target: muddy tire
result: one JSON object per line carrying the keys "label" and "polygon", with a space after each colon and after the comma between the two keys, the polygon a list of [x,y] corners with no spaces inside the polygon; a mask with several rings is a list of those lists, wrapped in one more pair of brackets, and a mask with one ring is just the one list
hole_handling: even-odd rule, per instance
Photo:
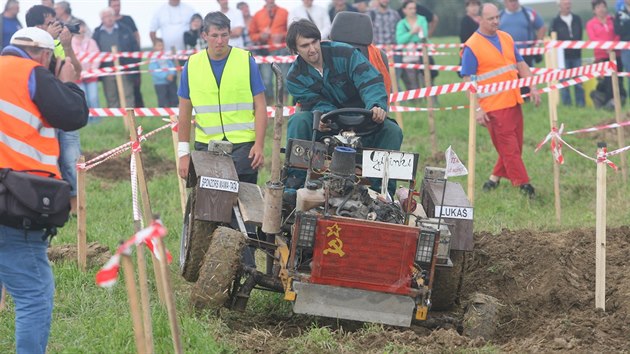
{"label": "muddy tire", "polygon": [[498,323],[499,309],[501,305],[497,299],[491,296],[479,293],[472,294],[472,296],[467,305],[462,324],[463,328],[463,335],[473,338],[480,337],[487,341],[492,340],[496,332]]}
{"label": "muddy tire", "polygon": [[431,297],[432,305],[431,309],[434,310],[441,311],[450,310],[456,303],[458,299],[459,299],[465,264],[465,251],[455,250],[451,250],[450,257],[453,264],[453,268],[448,268],[436,267]]}
{"label": "muddy tire", "polygon": [[184,218],[180,246],[180,272],[184,279],[190,282],[197,281],[200,267],[211,240],[211,236],[217,227],[217,223],[213,222],[198,220],[194,219],[193,213],[195,202],[195,189],[193,188],[188,197]]}
{"label": "muddy tire", "polygon": [[200,269],[198,279],[192,288],[191,297],[191,302],[194,308],[198,310],[208,308],[218,308],[224,305],[229,297],[231,286],[241,266],[241,259],[242,251],[245,246],[246,242],[244,235],[236,230],[224,227],[218,227],[214,233]]}

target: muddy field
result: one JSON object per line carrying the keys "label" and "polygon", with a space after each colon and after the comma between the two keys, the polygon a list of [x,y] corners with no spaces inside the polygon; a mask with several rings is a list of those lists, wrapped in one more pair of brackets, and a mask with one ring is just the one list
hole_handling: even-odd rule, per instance
{"label": "muddy field", "polygon": [[[482,348],[506,352],[630,352],[630,286],[629,275],[630,227],[607,230],[607,249],[606,311],[596,310],[594,297],[595,279],[595,230],[591,229],[546,233],[505,230],[499,234],[479,233],[475,235],[475,251],[468,255],[465,278],[462,287],[462,303],[452,313],[432,313],[425,325],[415,325],[408,329],[385,327],[381,330],[366,330],[360,323],[322,319],[295,315],[282,317],[272,314],[263,319],[252,318],[246,315],[224,314],[224,320],[231,331],[220,339],[247,352],[283,353],[295,351],[295,338],[309,331],[315,322],[319,326],[328,326],[333,332],[330,344],[309,343],[309,339],[300,339],[300,350],[312,346],[313,352],[382,352],[387,351],[426,352],[449,352],[467,349],[473,350]],[[487,325],[496,331],[491,338],[472,338],[461,334],[465,301],[476,293],[482,293],[498,298],[496,321]]]}

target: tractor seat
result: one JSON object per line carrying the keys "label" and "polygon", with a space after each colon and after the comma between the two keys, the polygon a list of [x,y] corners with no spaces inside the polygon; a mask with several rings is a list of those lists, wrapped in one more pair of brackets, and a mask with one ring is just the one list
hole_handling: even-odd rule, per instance
{"label": "tractor seat", "polygon": [[[341,11],[334,18],[329,36],[330,40],[346,43],[355,47],[369,60],[369,56],[367,46],[373,43],[373,27],[372,20],[369,15],[357,12]],[[381,49],[381,54],[384,64],[388,67],[388,60],[385,52]]]}

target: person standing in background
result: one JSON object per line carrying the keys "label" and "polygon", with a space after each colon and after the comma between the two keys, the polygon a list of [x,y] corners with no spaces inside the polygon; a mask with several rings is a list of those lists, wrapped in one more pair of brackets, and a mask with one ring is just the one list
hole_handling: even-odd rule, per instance
{"label": "person standing in background", "polygon": [[0,17],[0,50],[9,44],[11,38],[13,34],[23,27],[17,16],[20,9],[18,0],[8,0]]}
{"label": "person standing in background", "polygon": [[[537,40],[542,40],[546,32],[546,27],[542,18],[537,12],[530,8],[524,7],[520,5],[519,0],[504,0],[505,9],[500,12],[500,20],[499,29],[509,34],[515,42],[523,42]],[[523,58],[526,64],[531,67],[535,66],[535,63],[542,61],[542,55],[524,55]],[[516,45],[518,49],[530,48],[534,45],[530,43],[520,43]],[[529,87],[521,87],[521,94],[525,95],[529,93]]]}
{"label": "person standing in background", "polygon": [[188,5],[183,3],[179,0],[168,0],[168,4],[163,4],[155,13],[150,24],[150,37],[154,45],[157,37],[157,31],[160,30],[165,49],[169,52],[173,47],[176,50],[185,50],[183,37],[183,33],[188,30],[190,20],[195,13],[194,9]]}
{"label": "person standing in background", "polygon": [[[244,27],[242,35],[243,39],[244,47],[247,48],[252,47],[253,43],[249,34],[249,28],[252,18],[249,6],[246,2],[238,2],[237,7],[241,12],[243,16],[244,23]],[[255,52],[252,53],[255,54]]]}
{"label": "person standing in background", "polygon": [[231,23],[230,40],[229,45],[234,47],[243,48],[244,44],[242,36],[244,27],[245,26],[242,12],[235,8],[229,8],[228,0],[217,0],[220,6],[220,10],[223,14],[227,16]]}
{"label": "person standing in background", "polygon": [[[72,47],[75,53],[95,53],[100,52],[98,45],[94,40],[91,32],[83,20],[78,20],[79,29],[79,33],[72,37]],[[98,92],[98,77],[88,77],[90,78],[81,79],[76,82],[85,94],[87,103],[89,108],[95,108],[100,107]],[[99,65],[99,62],[94,61],[90,62],[83,62],[82,65],[83,70],[91,70],[98,69]],[[93,118],[99,119],[95,117],[90,117],[90,121]]]}
{"label": "person standing in background", "polygon": [[[152,79],[158,102],[158,107],[177,107],[178,105],[177,86],[175,81],[177,77],[175,69],[175,64],[172,59],[152,58],[148,67],[151,72]],[[156,38],[156,44],[153,48],[153,51],[158,52],[164,52],[164,46],[161,38]]]}
{"label": "person standing in background", "polygon": [[368,0],[354,0],[353,7],[360,13],[367,13],[367,12],[370,8],[370,1]]}
{"label": "person standing in background", "polygon": [[294,8],[289,11],[288,20],[289,24],[300,19],[308,19],[316,25],[320,31],[323,39],[327,39],[330,33],[331,25],[330,17],[329,16],[324,8],[313,4],[313,0],[302,0],[302,4]]}
{"label": "person standing in background", "polygon": [[[114,11],[114,17],[117,23],[123,24],[129,28],[133,34],[137,42],[139,48],[141,48],[141,44],[140,35],[134,20],[131,16],[121,14],[121,4],[120,0],[109,0],[109,5]],[[137,73],[138,74],[128,74],[131,78],[133,83],[134,95],[134,107],[144,107],[144,102],[141,90],[141,74]],[[136,59],[131,63],[136,63],[141,61],[141,59]]]}
{"label": "person standing in background", "polygon": [[[608,12],[607,4],[605,0],[593,0],[592,5],[594,17],[586,23],[586,31],[591,41],[619,41],[619,36],[615,34],[614,27],[614,19]],[[611,78],[608,76],[602,79],[598,79],[598,83],[595,90],[590,93],[590,95],[596,108],[602,108],[610,111],[614,110],[614,104],[612,82]],[[595,62],[602,62],[609,61],[609,51],[606,49],[594,49]],[[618,69],[619,72],[623,71],[623,64],[620,60],[620,52],[615,50]],[[623,104],[626,98],[626,92],[622,84],[619,89]]]}
{"label": "person standing in background", "polygon": [[54,5],[54,9],[56,14],[56,18],[65,24],[77,24],[77,18],[72,15],[72,10],[69,2],[65,1],[60,1]]}
{"label": "person standing in background", "polygon": [[357,10],[352,6],[348,4],[347,4],[345,0],[332,0],[330,7],[328,12],[331,23],[338,12],[344,11],[357,12]]}
{"label": "person standing in background", "polygon": [[[417,44],[425,42],[428,31],[428,24],[426,20],[423,16],[417,15],[415,0],[406,0],[402,6],[405,17],[398,22],[396,28],[396,40],[397,44]],[[403,69],[401,77],[407,90],[417,89],[424,86],[424,71],[413,68],[411,69]],[[422,63],[422,57],[417,55],[402,55],[402,62],[406,64],[418,64]],[[411,52],[416,52],[416,49],[412,49]]]}
{"label": "person standing in background", "polygon": [[[478,103],[476,111],[476,121],[487,128],[494,146],[498,154],[498,159],[489,178],[483,185],[483,191],[489,191],[498,187],[501,177],[510,180],[513,186],[519,187],[521,192],[531,198],[535,197],[535,189],[530,183],[529,177],[522,159],[523,143],[523,119],[522,106],[523,100],[517,88],[496,93],[483,94],[477,95]],[[462,51],[462,67],[461,74],[465,82],[471,81],[471,76],[476,76],[480,86],[497,82],[508,81],[532,76],[529,66],[524,61],[517,49],[512,38],[508,33],[498,30],[499,22],[499,11],[495,5],[487,3],[482,6],[481,17],[479,29],[467,40]],[[540,103],[540,95],[534,86],[531,88],[532,100],[537,107]]]}
{"label": "person standing in background", "polygon": [[[624,5],[621,10],[617,11],[614,21],[614,28],[615,32],[619,37],[620,41],[630,41],[630,0],[625,0]],[[630,50],[621,50],[621,58],[622,64],[626,72],[630,71]]]}
{"label": "person standing in background", "polygon": [[466,14],[462,19],[460,26],[459,37],[461,43],[465,43],[477,30],[479,26],[480,17],[479,12],[481,4],[479,0],[466,0],[465,5]]}
{"label": "person standing in background", "polygon": [[[123,52],[131,52],[138,51],[137,43],[131,31],[127,26],[117,23],[114,18],[114,11],[110,6],[100,11],[100,15],[102,23],[95,29],[93,37],[102,52],[111,52],[113,45],[117,47],[118,51]],[[108,108],[123,108],[119,98],[119,94],[115,76],[102,76],[100,79],[103,84],[103,89]],[[127,106],[134,104],[133,87],[133,82],[129,75],[122,75],[124,96]],[[120,64],[125,65],[131,63],[130,58],[120,57]],[[112,62],[105,62],[101,64],[101,68],[114,66]]]}
{"label": "person standing in background", "polygon": [[[278,56],[289,55],[284,43],[287,31],[288,14],[287,10],[276,5],[274,0],[265,0],[265,6],[254,15],[249,27],[249,33],[251,38],[255,45],[268,45],[269,49],[265,54],[265,50],[259,50],[260,55],[267,55]],[[265,95],[269,102],[273,102],[274,94],[274,84],[273,75],[270,64],[263,64],[260,69],[263,80],[266,87]],[[285,78],[289,65],[287,64],[278,64]]]}
{"label": "person standing in background", "polygon": [[[184,41],[186,49],[195,49],[199,50],[205,48],[204,42],[201,36],[202,29],[203,23],[203,19],[200,14],[195,13],[190,20],[190,27],[188,31],[184,32]],[[160,37],[160,39],[162,42],[162,48],[164,48],[163,41]]]}
{"label": "person standing in background", "polygon": [[[416,1],[416,13],[421,16],[422,16],[427,20],[428,24],[428,38],[432,37],[436,29],[439,22],[439,16],[433,12],[428,8],[419,3],[419,1]],[[405,16],[402,7],[397,11],[402,19]]]}
{"label": "person standing in background", "polygon": [[54,9],[54,0],[41,0],[41,5],[48,7],[52,9]]}
{"label": "person standing in background", "polygon": [[[577,41],[582,40],[583,32],[582,20],[580,16],[571,12],[571,8],[572,4],[571,0],[558,0],[559,9],[559,13],[552,21],[550,26],[549,33],[556,32],[558,40]],[[582,66],[581,49],[564,49],[564,68],[568,69],[575,68]],[[585,106],[585,101],[584,90],[581,84],[574,85],[575,100],[575,104],[580,107]],[[572,106],[570,87],[560,89],[561,99],[564,106]]]}

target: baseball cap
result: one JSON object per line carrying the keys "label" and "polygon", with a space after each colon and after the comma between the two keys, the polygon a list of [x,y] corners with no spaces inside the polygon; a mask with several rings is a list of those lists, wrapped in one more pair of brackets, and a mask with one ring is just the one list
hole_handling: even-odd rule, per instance
{"label": "baseball cap", "polygon": [[35,27],[26,27],[28,28],[23,28],[14,33],[10,40],[10,44],[43,48],[53,50],[55,49],[54,41],[51,35],[47,32],[39,28]]}

